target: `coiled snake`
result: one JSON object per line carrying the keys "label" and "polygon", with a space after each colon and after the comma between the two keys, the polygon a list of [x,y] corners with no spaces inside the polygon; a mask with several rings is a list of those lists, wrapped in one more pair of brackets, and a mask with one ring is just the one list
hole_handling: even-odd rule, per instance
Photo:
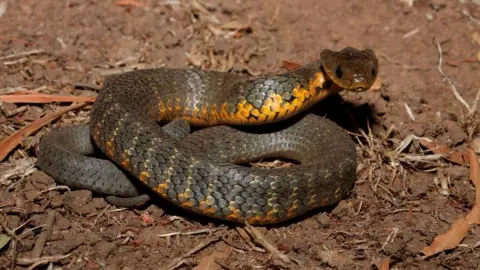
{"label": "coiled snake", "polygon": [[[92,108],[90,124],[66,127],[52,131],[41,140],[39,148],[38,166],[59,183],[78,188],[86,188],[99,193],[116,196],[111,198],[142,196],[131,178],[138,180],[166,200],[185,209],[215,218],[241,223],[268,224],[289,220],[314,208],[330,205],[339,201],[351,190],[355,182],[356,156],[354,143],[342,129],[328,120],[309,113],[292,125],[271,133],[243,132],[227,125],[255,125],[277,122],[299,114],[326,97],[344,89],[359,92],[369,89],[375,81],[378,71],[378,61],[371,49],[359,50],[348,47],[340,51],[323,50],[319,60],[279,75],[270,75],[252,79],[237,74],[193,69],[171,69],[165,68],[133,71],[108,77]],[[266,157],[288,158],[301,162],[297,166],[273,169],[249,167],[240,164]],[[95,144],[108,159],[102,159],[88,156],[94,152]],[[215,126],[190,133],[189,123],[199,126]],[[171,122],[162,128],[158,123]]]}

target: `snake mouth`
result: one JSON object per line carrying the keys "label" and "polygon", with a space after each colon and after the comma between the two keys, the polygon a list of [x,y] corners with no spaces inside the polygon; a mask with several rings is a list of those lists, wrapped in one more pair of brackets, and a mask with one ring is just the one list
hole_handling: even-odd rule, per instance
{"label": "snake mouth", "polygon": [[354,90],[357,92],[364,92],[366,89],[363,87],[359,87]]}

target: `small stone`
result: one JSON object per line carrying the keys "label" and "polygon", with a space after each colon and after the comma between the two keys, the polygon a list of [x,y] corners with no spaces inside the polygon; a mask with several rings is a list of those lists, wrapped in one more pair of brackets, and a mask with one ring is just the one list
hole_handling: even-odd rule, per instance
{"label": "small stone", "polygon": [[384,246],[384,250],[387,254],[392,255],[401,255],[401,254],[404,249],[406,245],[402,238],[395,238],[393,242],[389,242]]}
{"label": "small stone", "polygon": [[57,208],[63,206],[64,202],[63,196],[59,195],[54,195],[56,196],[53,196],[50,202],[51,207],[53,208]]}
{"label": "small stone", "polygon": [[163,209],[154,204],[151,204],[147,209],[148,212],[150,212],[151,216],[154,220],[158,220],[164,216],[165,212]]}
{"label": "small stone", "polygon": [[107,258],[111,252],[115,247],[115,244],[111,242],[103,241],[100,242],[96,244],[94,248],[96,254],[101,258]]}
{"label": "small stone", "polygon": [[461,180],[469,177],[469,173],[470,173],[468,168],[461,166],[451,166],[453,167],[446,168],[445,171],[448,175],[450,175],[452,179],[457,180]]}
{"label": "small stone", "polygon": [[98,209],[104,209],[107,205],[106,201],[102,198],[93,198],[91,202],[90,203],[91,207]]}
{"label": "small stone", "polygon": [[428,189],[428,185],[426,180],[425,182],[423,178],[413,178],[410,183],[409,185],[409,189],[412,196],[414,197],[418,197],[427,193]]}
{"label": "small stone", "polygon": [[445,121],[446,125],[446,128],[448,132],[448,135],[453,145],[457,145],[465,141],[468,137],[464,130],[462,128],[457,122],[451,121]]}
{"label": "small stone", "polygon": [[353,210],[351,204],[344,200],[343,200],[338,203],[338,205],[332,210],[331,214],[338,218],[342,218],[343,216],[347,216],[351,211],[349,210]]}
{"label": "small stone", "polygon": [[421,211],[426,214],[430,213],[431,211],[431,207],[428,205],[422,204],[420,207]]}
{"label": "small stone", "polygon": [[89,204],[92,200],[92,192],[88,190],[76,190],[67,194],[67,195],[64,201],[66,206],[67,206],[74,212],[81,215],[85,215],[95,211],[95,208],[93,207]]}
{"label": "small stone", "polygon": [[137,228],[143,228],[144,226],[144,224],[142,220],[138,219],[132,219],[128,222],[128,226],[130,227]]}
{"label": "small stone", "polygon": [[70,228],[71,226],[71,221],[67,218],[62,215],[58,214],[55,219],[54,228],[56,230],[66,230]]}
{"label": "small stone", "polygon": [[404,231],[403,232],[403,241],[406,243],[410,242],[414,237],[414,233],[412,231],[406,230]]}
{"label": "small stone", "polygon": [[327,213],[324,212],[317,216],[317,220],[319,223],[319,227],[322,228],[329,228],[330,226],[330,219],[327,214]]}

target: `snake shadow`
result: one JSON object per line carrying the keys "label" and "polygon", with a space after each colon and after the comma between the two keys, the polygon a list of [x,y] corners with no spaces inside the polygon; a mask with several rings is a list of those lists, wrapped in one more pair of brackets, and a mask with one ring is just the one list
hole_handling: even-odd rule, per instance
{"label": "snake shadow", "polygon": [[[251,127],[234,127],[240,130],[254,133],[273,132],[285,128],[285,126],[291,125],[298,121],[307,114],[311,113],[317,115],[327,118],[347,131],[352,133],[359,134],[359,129],[368,130],[368,125],[375,122],[374,114],[374,110],[368,103],[362,104],[358,104],[347,102],[339,95],[333,95],[304,112],[287,120],[281,125],[277,123]],[[147,189],[144,191],[151,194],[152,199],[150,202],[162,207],[168,207],[168,212],[173,215],[181,216],[204,225],[210,224],[217,225],[223,225],[232,228],[245,225],[223,220],[219,220],[187,210],[168,202],[157,196]],[[268,228],[277,228],[296,223],[302,220],[314,217],[323,212],[330,213],[339,203],[312,210],[289,220],[274,224],[261,226]],[[197,130],[194,127],[192,131]],[[353,189],[350,194],[354,193]],[[344,198],[348,198],[350,195]]]}

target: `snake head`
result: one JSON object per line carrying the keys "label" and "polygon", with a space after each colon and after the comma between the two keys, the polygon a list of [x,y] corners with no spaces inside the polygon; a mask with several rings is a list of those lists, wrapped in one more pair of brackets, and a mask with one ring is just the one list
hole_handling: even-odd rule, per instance
{"label": "snake head", "polygon": [[321,63],[322,67],[329,79],[342,88],[346,90],[359,92],[368,90],[372,86],[376,79],[378,72],[378,61],[372,49],[359,50],[350,47],[346,47],[340,51],[324,50],[321,54]]}

